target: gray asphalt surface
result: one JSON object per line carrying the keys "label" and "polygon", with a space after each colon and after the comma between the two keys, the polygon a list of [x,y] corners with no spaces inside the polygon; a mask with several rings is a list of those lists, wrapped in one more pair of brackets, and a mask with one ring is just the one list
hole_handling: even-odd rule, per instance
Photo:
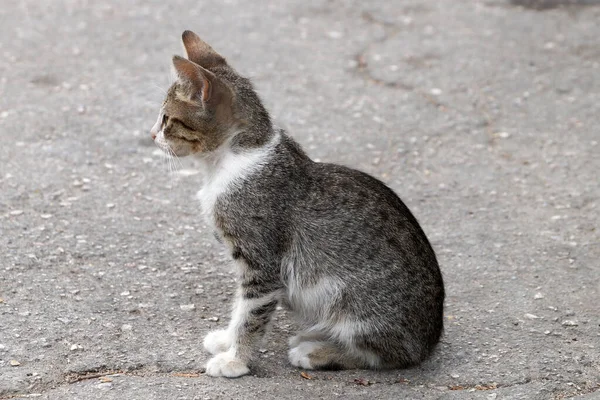
{"label": "gray asphalt surface", "polygon": [[[600,184],[600,6],[540,7],[540,2],[495,0],[461,1],[325,1],[70,1],[3,0],[0,12],[0,398],[35,397],[46,399],[229,399],[362,398],[387,399],[525,399],[600,398]],[[420,367],[394,371],[308,372],[308,380],[286,362],[286,342],[293,328],[284,311],[280,311],[250,376],[234,380],[208,378],[201,373],[208,356],[200,344],[207,331],[226,325],[234,281],[227,255],[206,228],[193,194],[199,189],[198,165],[188,159],[172,174],[148,135],[169,82],[170,57],[181,53],[180,34],[185,29],[193,29],[254,82],[277,122],[293,134],[313,158],[345,164],[371,173],[389,184],[415,213],[436,249],[447,287],[445,336],[435,355]]]}

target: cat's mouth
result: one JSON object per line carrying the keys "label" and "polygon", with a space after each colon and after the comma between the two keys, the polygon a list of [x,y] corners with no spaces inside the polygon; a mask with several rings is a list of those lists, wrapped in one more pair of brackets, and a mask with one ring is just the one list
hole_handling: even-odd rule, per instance
{"label": "cat's mouth", "polygon": [[162,131],[155,134],[153,132],[151,135],[155,144],[164,152],[168,155],[178,157],[184,157],[201,151],[200,141],[193,141],[178,137],[166,139]]}

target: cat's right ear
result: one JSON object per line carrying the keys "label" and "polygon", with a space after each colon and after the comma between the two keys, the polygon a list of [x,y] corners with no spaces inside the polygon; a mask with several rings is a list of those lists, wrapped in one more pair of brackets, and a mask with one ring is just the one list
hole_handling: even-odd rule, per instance
{"label": "cat's right ear", "polygon": [[226,64],[226,60],[196,34],[191,31],[187,30],[182,33],[182,39],[187,56],[189,60],[205,68],[209,68]]}
{"label": "cat's right ear", "polygon": [[197,99],[204,103],[209,102],[212,96],[213,87],[216,79],[217,79],[215,75],[193,62],[176,55],[173,58],[173,64],[178,77],[183,82],[189,84],[193,91],[192,95],[192,99]]}

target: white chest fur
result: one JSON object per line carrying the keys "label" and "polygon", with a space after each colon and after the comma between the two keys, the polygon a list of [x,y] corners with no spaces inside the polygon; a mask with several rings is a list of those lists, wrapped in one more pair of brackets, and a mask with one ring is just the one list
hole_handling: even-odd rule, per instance
{"label": "white chest fur", "polygon": [[209,158],[203,160],[205,176],[203,186],[201,190],[197,192],[197,197],[201,203],[202,211],[210,225],[214,225],[214,216],[213,211],[218,198],[242,183],[267,164],[274,150],[280,139],[280,135],[276,134],[274,138],[265,146],[243,152],[235,153],[226,145],[223,150]]}

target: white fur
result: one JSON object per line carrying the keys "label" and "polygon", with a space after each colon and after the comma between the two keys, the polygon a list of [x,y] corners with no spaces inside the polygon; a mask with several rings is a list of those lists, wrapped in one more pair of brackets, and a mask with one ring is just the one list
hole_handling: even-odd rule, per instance
{"label": "white fur", "polygon": [[218,197],[224,194],[229,190],[242,182],[258,171],[267,163],[280,139],[279,133],[277,133],[270,143],[262,147],[237,154],[232,152],[228,144],[226,144],[212,154],[200,158],[204,165],[205,178],[203,187],[197,194],[198,199],[200,200],[203,212],[209,223],[214,225],[213,210]]}
{"label": "white fur", "polygon": [[[335,323],[328,320],[324,320],[316,324],[294,336],[289,341],[290,349],[288,354],[291,362],[295,365],[305,368],[310,368],[300,365],[310,361],[308,359],[308,354],[322,343],[323,337],[330,337],[342,345],[342,349],[350,356],[357,359],[374,368],[381,367],[381,360],[379,356],[370,351],[357,348],[354,342],[355,336],[372,333],[374,324],[364,321],[356,321],[345,319]],[[301,355],[306,352],[306,359]]]}
{"label": "white fur", "polygon": [[274,292],[269,295],[256,299],[245,299],[238,293],[231,320],[227,329],[209,332],[205,338],[203,343],[206,350],[210,353],[214,355],[226,352],[233,351],[236,356],[244,360],[250,357],[250,354],[237,354],[235,347],[236,338],[235,334],[239,327],[244,325],[251,311],[279,297],[279,293]]}
{"label": "white fur", "polygon": [[374,322],[360,321],[356,321],[347,319],[343,319],[330,327],[329,330],[330,334],[346,347],[348,353],[363,360],[369,365],[373,367],[378,367],[381,362],[380,357],[370,351],[362,350],[355,347],[354,340],[355,336],[372,334],[373,330]]}
{"label": "white fur", "polygon": [[205,349],[210,353],[214,355],[228,351],[234,342],[234,338],[229,329],[224,329],[213,331],[208,333],[204,340],[203,344]]}
{"label": "white fur", "polygon": [[356,336],[360,334],[365,333],[365,328],[366,324],[361,321],[352,321],[347,319],[343,319],[330,327],[329,332],[338,340],[342,343],[347,344],[351,344]]}
{"label": "white fur", "polygon": [[252,310],[260,307],[274,300],[279,300],[280,296],[280,292],[273,292],[269,294],[259,298],[253,299],[247,299],[243,298],[241,294],[238,294],[237,298],[232,315],[232,319],[230,323],[230,328],[243,324],[246,320],[249,314]]}
{"label": "white fur", "polygon": [[236,356],[235,348],[232,348],[226,352],[218,354],[209,360],[206,369],[206,374],[210,376],[217,377],[221,376],[231,378],[238,377],[249,373],[249,369],[246,363],[238,358]]}
{"label": "white fur", "polygon": [[292,271],[290,271],[287,286],[287,292],[288,300],[291,305],[294,312],[298,313],[301,318],[314,323],[327,319],[330,310],[330,306],[341,293],[343,288],[344,284],[339,278],[329,276],[321,278],[318,282],[311,286],[302,286]]}
{"label": "white fur", "polygon": [[313,369],[309,356],[314,351],[322,347],[322,343],[318,342],[305,341],[298,344],[298,346],[291,348],[288,353],[288,357],[290,362],[293,366],[300,367],[306,369]]}
{"label": "white fur", "polygon": [[152,128],[151,129],[151,134],[158,135],[159,132],[161,132],[161,125],[164,113],[163,109],[161,108],[156,122]]}

